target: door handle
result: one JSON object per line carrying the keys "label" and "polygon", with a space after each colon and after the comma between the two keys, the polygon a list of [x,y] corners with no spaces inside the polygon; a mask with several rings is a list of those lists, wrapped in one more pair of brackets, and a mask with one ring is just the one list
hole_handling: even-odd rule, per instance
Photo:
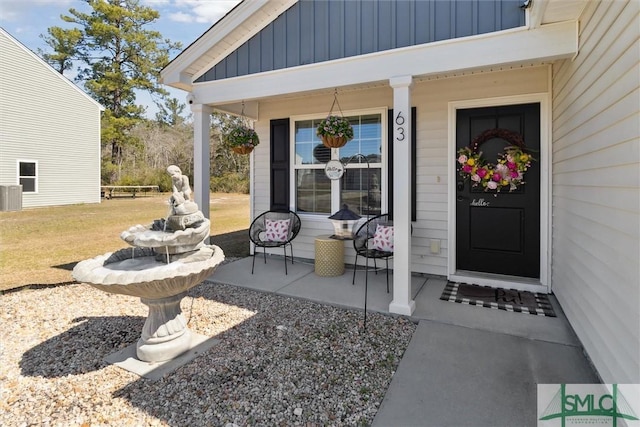
{"label": "door handle", "polygon": [[[456,182],[456,188],[458,193],[463,192],[464,190],[465,185],[465,181],[464,180],[460,180]],[[460,202],[464,200],[468,200],[468,197],[458,194],[457,197],[457,201]]]}

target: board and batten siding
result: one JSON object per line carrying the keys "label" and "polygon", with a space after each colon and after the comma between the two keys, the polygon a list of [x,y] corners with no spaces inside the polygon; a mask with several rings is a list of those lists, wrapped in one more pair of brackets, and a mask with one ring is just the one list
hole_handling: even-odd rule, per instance
{"label": "board and batten siding", "polygon": [[17,160],[38,161],[38,193],[23,193],[22,208],[57,205],[100,202],[100,106],[34,54],[5,33],[0,30],[0,78],[2,88],[0,94],[0,185],[18,185]]}
{"label": "board and batten siding", "polygon": [[552,276],[553,290],[585,349],[605,383],[640,383],[640,92],[639,39],[640,34],[639,1],[591,2],[581,16],[580,51],[574,60],[566,60],[553,65],[553,255]]}
{"label": "board and batten siding", "polygon": [[[448,103],[454,101],[500,97],[548,92],[549,74],[547,66],[540,66],[490,72],[466,76],[421,81],[416,79],[412,87],[412,104],[417,110],[417,164],[416,177],[417,221],[413,223],[412,246],[412,271],[445,276],[447,272],[448,224],[448,164],[454,161],[455,153],[448,153]],[[253,217],[269,209],[270,174],[269,155],[269,121],[299,115],[312,115],[325,116],[333,101],[333,94],[328,92],[323,94],[300,97],[289,97],[283,100],[268,100],[260,102],[260,119],[256,124],[256,129],[260,136],[261,144],[254,150]],[[388,85],[373,88],[339,92],[340,107],[344,112],[375,108],[393,108],[393,91]],[[314,247],[314,236],[332,233],[332,225],[326,217],[313,218],[308,215],[301,215],[302,225],[300,233],[294,242],[296,257],[311,259],[315,258]],[[352,265],[356,255],[348,241],[345,245],[345,262]],[[440,254],[431,254],[430,242],[433,238],[441,242]]]}
{"label": "board and batten siding", "polygon": [[476,0],[454,1],[428,0],[405,0],[400,2],[361,0],[301,0],[196,80],[200,82],[222,79],[361,55],[409,46],[499,31],[525,25],[525,14],[521,0]]}

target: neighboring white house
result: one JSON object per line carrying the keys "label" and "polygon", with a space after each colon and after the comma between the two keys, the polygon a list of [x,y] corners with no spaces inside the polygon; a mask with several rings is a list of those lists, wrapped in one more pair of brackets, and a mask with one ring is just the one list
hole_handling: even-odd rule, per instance
{"label": "neighboring white house", "polygon": [[[163,83],[188,91],[195,124],[195,195],[200,207],[208,206],[210,111],[216,110],[245,115],[253,120],[262,143],[251,153],[251,216],[273,208],[295,210],[302,218],[302,229],[295,242],[297,256],[314,258],[314,237],[332,231],[328,218],[347,199],[355,211],[393,212],[395,229],[394,284],[390,312],[411,314],[415,305],[410,292],[410,272],[426,273],[473,283],[554,293],[604,382],[640,384],[640,67],[639,62],[640,2],[580,0],[439,2],[435,1],[325,1],[267,0],[242,2],[178,56],[162,72]],[[491,129],[502,129],[496,135],[519,135],[536,160],[525,174],[526,184],[512,193],[475,190],[457,172],[457,151]],[[313,155],[318,142],[313,126],[329,112],[336,90],[342,113],[354,122],[356,137],[343,148],[332,150],[332,156],[344,161],[358,152],[367,156],[371,164],[347,163],[345,175],[357,178],[329,181],[324,174],[324,162]],[[495,137],[479,141],[486,159],[492,163],[512,137]],[[380,199],[361,198],[351,183],[362,178],[379,191]],[[346,250],[346,262],[354,262],[354,251]]]}
{"label": "neighboring white house", "polygon": [[22,207],[33,207],[100,202],[100,123],[103,107],[0,27],[0,186],[11,186],[22,185]]}

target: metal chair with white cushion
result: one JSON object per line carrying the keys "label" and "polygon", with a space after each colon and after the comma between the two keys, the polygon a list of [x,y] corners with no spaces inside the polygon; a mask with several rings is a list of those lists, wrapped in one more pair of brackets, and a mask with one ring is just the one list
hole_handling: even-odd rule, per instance
{"label": "metal chair with white cushion", "polygon": [[389,293],[389,274],[388,259],[393,256],[393,221],[388,214],[384,214],[371,218],[359,227],[354,237],[353,243],[356,254],[352,284],[355,284],[355,277],[358,265],[358,256],[365,257],[365,283],[368,283],[369,259],[373,259],[374,263],[374,268],[377,275],[377,270],[376,259],[384,259],[386,263],[386,271],[387,293]]}
{"label": "metal chair with white cushion", "polygon": [[267,211],[258,216],[252,223],[249,230],[249,239],[255,244],[252,263],[252,275],[254,271],[255,257],[258,246],[263,248],[264,261],[266,265],[266,248],[282,247],[284,251],[285,270],[285,274],[288,274],[287,267],[287,246],[290,247],[292,265],[293,263],[293,249],[292,242],[299,232],[301,227],[301,221],[298,215],[291,211]]}

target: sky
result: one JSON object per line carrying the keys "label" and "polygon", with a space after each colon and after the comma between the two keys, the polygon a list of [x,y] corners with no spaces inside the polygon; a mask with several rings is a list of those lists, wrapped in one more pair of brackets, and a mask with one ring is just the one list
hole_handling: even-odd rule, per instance
{"label": "sky", "polygon": [[[71,25],[66,23],[59,17],[64,14],[69,15],[68,10],[72,8],[89,14],[91,9],[83,0],[0,0],[0,26],[12,36],[28,48],[37,53],[38,49],[50,52],[51,50],[39,35],[47,35],[47,29],[54,26],[67,28]],[[192,43],[237,4],[241,0],[140,0],[141,4],[157,10],[160,14],[160,18],[154,23],[149,25],[147,29],[158,31],[162,34],[163,39],[169,39],[173,42],[181,42],[184,49]],[[148,118],[154,118],[157,108],[149,96],[145,94],[138,94],[137,99],[139,104],[148,108],[146,114]],[[170,92],[170,96],[186,104],[187,92],[166,87]],[[64,74],[72,80],[74,73]],[[172,58],[176,56],[180,52],[173,52]]]}

